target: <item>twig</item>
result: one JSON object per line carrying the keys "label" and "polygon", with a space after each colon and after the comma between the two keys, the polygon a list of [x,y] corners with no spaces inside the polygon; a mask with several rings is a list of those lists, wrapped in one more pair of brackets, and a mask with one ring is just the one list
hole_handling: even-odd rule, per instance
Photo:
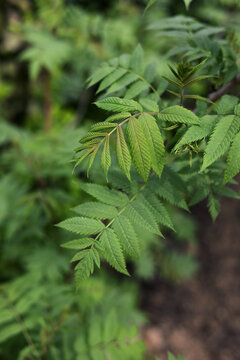
{"label": "twig", "polygon": [[239,84],[240,84],[240,73],[238,74],[237,74],[235,78],[217,90],[209,94],[208,97],[210,100],[214,102],[218,100],[220,97],[229,92],[229,90],[230,90]]}

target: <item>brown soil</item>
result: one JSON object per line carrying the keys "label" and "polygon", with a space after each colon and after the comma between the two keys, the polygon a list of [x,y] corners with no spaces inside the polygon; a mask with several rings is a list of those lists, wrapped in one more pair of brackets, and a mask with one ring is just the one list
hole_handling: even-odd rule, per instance
{"label": "brown soil", "polygon": [[160,283],[156,284],[144,292],[143,306],[150,320],[150,324],[144,331],[144,336],[150,355],[159,355],[161,360],[166,360],[167,351],[185,356],[187,360],[240,360],[240,235],[240,201],[225,198],[222,202],[222,211],[215,223],[212,223],[205,206],[201,205],[194,210],[200,225],[199,237],[200,243],[198,256],[201,264],[201,269],[196,278],[184,284],[175,287]]}

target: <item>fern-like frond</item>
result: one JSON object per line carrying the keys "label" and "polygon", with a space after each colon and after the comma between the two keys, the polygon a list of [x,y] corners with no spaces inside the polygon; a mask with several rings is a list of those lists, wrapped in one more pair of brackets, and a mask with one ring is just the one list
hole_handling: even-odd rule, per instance
{"label": "fern-like frond", "polygon": [[136,188],[134,193],[130,191],[131,194],[127,195],[121,191],[110,189],[106,186],[93,184],[80,183],[80,187],[86,192],[99,200],[98,202],[87,202],[80,205],[74,209],[79,215],[83,215],[88,217],[77,217],[68,219],[61,222],[58,226],[83,236],[82,238],[76,239],[63,244],[62,246],[71,249],[75,249],[79,251],[72,257],[72,262],[77,262],[76,267],[76,279],[84,279],[93,273],[95,265],[100,267],[100,256],[103,256],[111,266],[122,273],[127,274],[125,258],[128,254],[131,258],[139,258],[140,250],[139,240],[136,234],[136,230],[139,226],[151,233],[161,235],[159,224],[166,223],[168,227],[173,227],[167,213],[161,203],[155,200],[154,206],[140,194],[144,192],[146,199],[151,195],[151,189],[147,190],[146,184]]}
{"label": "fern-like frond", "polygon": [[[151,83],[154,79],[155,75],[153,71],[151,65],[151,73],[149,77],[149,66],[145,69],[144,59],[144,55],[143,50],[140,44],[139,44],[131,55],[123,55],[118,58],[113,59],[106,63],[102,65],[102,67],[92,74],[89,80],[89,87],[99,82],[100,84],[97,92],[106,91],[106,94],[109,94],[118,92],[125,88],[127,89],[125,96],[126,99],[130,99],[135,98],[139,95],[145,90],[149,90],[155,93],[158,100],[159,98],[158,92]],[[129,84],[131,86],[128,88]]]}

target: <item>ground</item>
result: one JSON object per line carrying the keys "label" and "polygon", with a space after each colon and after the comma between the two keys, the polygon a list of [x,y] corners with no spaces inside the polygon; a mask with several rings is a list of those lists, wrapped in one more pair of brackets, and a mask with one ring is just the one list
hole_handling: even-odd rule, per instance
{"label": "ground", "polygon": [[185,356],[187,360],[240,360],[240,354],[240,224],[240,201],[231,199],[225,199],[221,200],[222,211],[214,224],[211,220],[204,203],[192,210],[200,223],[198,236],[200,242],[198,254],[201,265],[201,269],[195,278],[179,286],[171,286],[158,282],[144,290],[142,305],[150,320],[149,324],[144,331],[144,336],[150,354],[160,356],[160,360],[166,360],[167,351]]}

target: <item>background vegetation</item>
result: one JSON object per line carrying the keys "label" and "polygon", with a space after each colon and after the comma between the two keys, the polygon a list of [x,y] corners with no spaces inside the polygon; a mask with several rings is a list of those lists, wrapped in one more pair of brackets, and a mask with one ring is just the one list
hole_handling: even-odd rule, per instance
{"label": "background vegetation", "polygon": [[[240,6],[237,0],[192,1],[187,11],[184,2],[176,0],[158,0],[144,13],[146,1],[123,1],[5,0],[0,3],[0,111],[0,250],[0,358],[4,360],[41,359],[85,360],[118,359],[147,359],[146,347],[141,339],[140,330],[147,320],[139,306],[142,285],[146,280],[178,284],[193,276],[201,265],[196,258],[198,221],[185,211],[170,204],[167,208],[170,218],[166,217],[164,227],[165,241],[160,241],[158,237],[140,229],[138,235],[142,251],[139,259],[129,261],[132,277],[128,279],[114,272],[107,264],[91,278],[78,282],[78,292],[75,285],[73,268],[69,263],[73,252],[60,246],[73,238],[55,225],[70,216],[72,208],[91,198],[78,185],[87,182],[85,162],[73,172],[73,155],[79,139],[86,134],[91,125],[104,120],[104,113],[98,111],[93,102],[97,100],[97,82],[91,78],[93,86],[87,87],[87,80],[103,63],[124,54],[133,54],[139,42],[144,50],[146,62],[153,64],[147,69],[150,83],[154,74],[160,79],[158,92],[162,97],[163,106],[177,104],[179,100],[174,95],[176,88],[167,81],[171,73],[168,64],[173,66],[182,60],[199,62],[204,58],[208,58],[207,75],[215,76],[210,80],[193,83],[185,101],[190,109],[195,110],[196,99],[190,95],[218,97],[216,90],[231,82],[228,92],[236,97],[239,68],[240,37],[239,14]],[[215,188],[215,194],[210,193],[209,204],[211,216],[215,218],[219,210],[218,196],[222,194],[231,197],[239,197],[232,191]],[[96,161],[89,173],[90,179],[99,183],[106,182]],[[197,102],[197,114],[204,113],[206,107],[204,102]],[[108,85],[104,89],[110,93],[121,93],[121,84],[109,90]],[[238,101],[230,98],[230,112]],[[198,194],[193,204],[201,200],[202,194]],[[202,186],[206,191],[206,184],[196,184]]]}

